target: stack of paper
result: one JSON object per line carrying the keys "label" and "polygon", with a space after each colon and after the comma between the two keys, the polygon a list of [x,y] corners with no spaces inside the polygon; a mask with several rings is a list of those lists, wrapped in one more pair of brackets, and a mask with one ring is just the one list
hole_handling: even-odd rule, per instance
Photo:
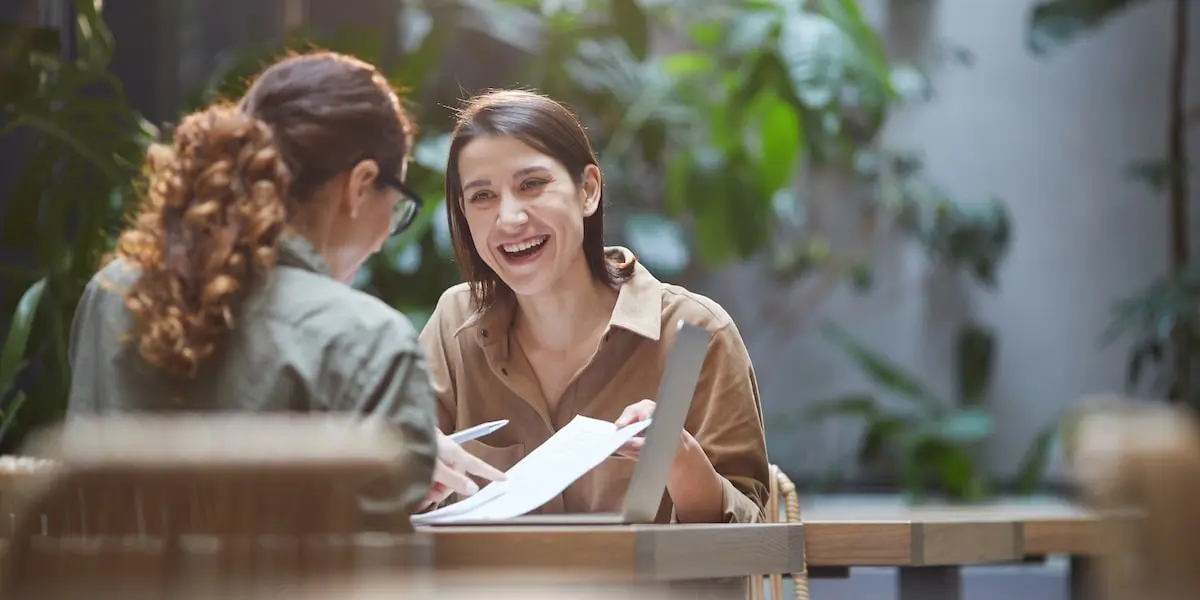
{"label": "stack of paper", "polygon": [[507,480],[490,484],[474,495],[457,503],[410,518],[414,524],[425,524],[501,520],[517,517],[533,511],[560,494],[569,486],[608,458],[624,444],[647,428],[651,420],[642,421],[619,429],[612,423],[577,415],[570,423],[506,472]]}

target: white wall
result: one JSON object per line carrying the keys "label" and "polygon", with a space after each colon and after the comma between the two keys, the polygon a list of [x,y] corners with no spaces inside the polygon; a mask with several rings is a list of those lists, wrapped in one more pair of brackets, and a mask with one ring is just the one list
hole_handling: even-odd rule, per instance
{"label": "white wall", "polygon": [[[1099,34],[1070,46],[1048,61],[1034,60],[1024,46],[1025,19],[1033,0],[865,0],[870,12],[886,23],[895,48],[906,52],[914,39],[947,38],[974,51],[976,66],[945,70],[936,76],[937,99],[898,115],[887,131],[890,142],[923,148],[931,174],[959,197],[984,199],[994,194],[1006,200],[1014,219],[1014,240],[995,293],[980,291],[968,278],[932,272],[916,248],[884,241],[876,291],[864,298],[839,288],[795,326],[782,327],[769,299],[780,292],[754,265],[737,265],[692,286],[722,302],[740,324],[758,372],[768,417],[798,412],[808,402],[864,387],[864,379],[818,335],[816,324],[830,316],[904,365],[924,375],[937,391],[951,393],[954,325],[967,313],[998,330],[1000,347],[990,401],[1001,429],[986,453],[991,470],[1000,475],[1012,472],[1037,428],[1081,395],[1122,389],[1126,347],[1099,348],[1097,339],[1108,321],[1110,304],[1164,273],[1167,259],[1165,201],[1123,178],[1123,167],[1134,160],[1161,155],[1165,150],[1170,0],[1156,0],[1116,19]],[[786,468],[812,475],[855,447],[857,427],[850,423],[770,432],[772,459]],[[1191,64],[1193,103],[1200,100],[1200,40]],[[1200,39],[1200,4],[1190,25],[1194,37]],[[733,290],[762,289],[759,298]],[[1200,153],[1200,136],[1192,136],[1192,144]]]}

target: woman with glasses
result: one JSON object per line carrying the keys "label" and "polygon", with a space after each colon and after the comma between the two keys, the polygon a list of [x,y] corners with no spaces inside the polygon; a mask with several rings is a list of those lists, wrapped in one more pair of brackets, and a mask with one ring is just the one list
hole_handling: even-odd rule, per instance
{"label": "woman with glasses", "polygon": [[[73,376],[69,404],[71,415],[118,412],[303,411],[353,412],[393,422],[411,450],[413,478],[470,494],[476,487],[465,472],[493,479],[503,476],[437,433],[434,394],[413,325],[388,305],[345,284],[388,237],[408,227],[422,202],[403,182],[415,129],[385,79],[373,66],[343,55],[321,52],[289,57],[262,71],[238,105],[216,104],[182,119],[170,145],[154,145],[147,154],[148,190],[134,222],[118,238],[116,256],[86,287],[76,312],[69,347]],[[431,487],[426,485],[407,490],[406,505],[420,503]]]}

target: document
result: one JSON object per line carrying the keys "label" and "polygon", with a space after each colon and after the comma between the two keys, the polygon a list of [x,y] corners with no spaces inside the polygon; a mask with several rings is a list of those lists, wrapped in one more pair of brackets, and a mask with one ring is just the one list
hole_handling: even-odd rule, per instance
{"label": "document", "polygon": [[577,415],[571,422],[506,472],[507,480],[489,484],[474,495],[454,504],[423,514],[412,516],[411,520],[415,525],[428,524],[444,524],[462,521],[480,521],[503,520],[523,515],[540,507],[560,494],[569,486],[613,454],[625,443],[646,429],[651,424],[649,419],[618,429],[613,423]]}

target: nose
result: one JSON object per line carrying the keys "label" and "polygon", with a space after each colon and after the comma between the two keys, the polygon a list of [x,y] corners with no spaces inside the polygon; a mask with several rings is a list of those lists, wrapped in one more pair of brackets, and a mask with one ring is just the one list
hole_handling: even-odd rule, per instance
{"label": "nose", "polygon": [[528,219],[525,209],[520,200],[510,193],[505,192],[501,195],[498,219],[498,224],[504,227],[518,227],[525,224]]}

